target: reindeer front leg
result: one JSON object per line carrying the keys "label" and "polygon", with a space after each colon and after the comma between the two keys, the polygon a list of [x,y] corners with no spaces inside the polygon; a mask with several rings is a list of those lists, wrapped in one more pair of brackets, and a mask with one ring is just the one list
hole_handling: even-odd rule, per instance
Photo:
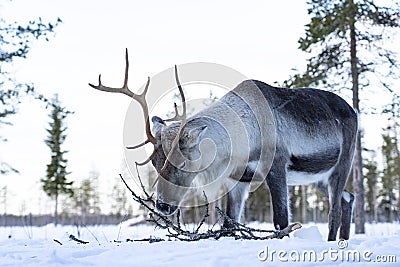
{"label": "reindeer front leg", "polygon": [[284,167],[279,167],[279,164],[272,167],[268,175],[266,180],[268,185],[271,197],[273,208],[273,221],[274,225],[277,230],[286,228],[288,226],[289,220],[288,192],[287,189],[286,172]]}
{"label": "reindeer front leg", "polygon": [[[246,199],[247,199],[249,190],[249,185],[251,185],[247,182],[237,182],[237,183],[227,195],[227,208],[226,213],[228,217],[233,219],[238,222],[240,222],[243,211],[244,204]],[[233,226],[228,220],[224,220],[223,227],[228,228],[232,228]]]}

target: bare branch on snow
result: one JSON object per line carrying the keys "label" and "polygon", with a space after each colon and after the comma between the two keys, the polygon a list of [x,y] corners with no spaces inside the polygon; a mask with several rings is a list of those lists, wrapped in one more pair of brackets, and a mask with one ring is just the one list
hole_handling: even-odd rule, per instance
{"label": "bare branch on snow", "polygon": [[[299,223],[294,223],[281,230],[268,230],[252,228],[237,222],[229,217],[220,209],[215,207],[219,217],[218,221],[228,221],[232,227],[228,228],[213,229],[215,225],[205,231],[200,231],[206,220],[209,215],[209,209],[208,200],[206,202],[204,214],[201,221],[193,231],[186,230],[181,227],[180,218],[180,212],[178,211],[176,224],[168,217],[158,212],[155,207],[155,202],[152,195],[148,194],[144,187],[136,165],[136,168],[141,187],[145,196],[144,198],[140,196],[131,189],[121,174],[120,173],[120,178],[132,195],[133,199],[137,202],[149,212],[149,217],[148,221],[152,223],[157,227],[168,231],[167,237],[183,241],[196,241],[204,239],[214,239],[218,240],[222,237],[230,237],[239,240],[264,240],[277,238],[279,239],[289,235],[290,233],[302,227]],[[150,238],[135,240],[136,241],[147,241],[151,243],[163,241],[163,239],[155,237],[150,237]]]}

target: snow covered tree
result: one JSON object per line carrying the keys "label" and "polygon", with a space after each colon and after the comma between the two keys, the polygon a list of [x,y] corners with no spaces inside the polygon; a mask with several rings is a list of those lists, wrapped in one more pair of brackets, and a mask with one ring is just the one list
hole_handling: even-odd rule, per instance
{"label": "snow covered tree", "polygon": [[[41,96],[34,94],[34,86],[31,84],[26,84],[20,83],[13,78],[10,72],[14,59],[25,58],[30,50],[34,40],[45,38],[47,42],[49,33],[53,33],[55,27],[62,21],[58,18],[55,23],[50,23],[42,21],[41,18],[36,20],[32,20],[26,25],[16,22],[8,22],[2,18],[0,18],[0,101],[0,126],[11,124],[9,117],[17,112],[17,106],[21,101],[21,96],[26,95],[35,95],[35,97],[48,101]],[[2,175],[13,172],[17,172],[17,170],[5,162],[0,162],[0,174]],[[0,136],[0,141],[5,141],[6,137]]]}
{"label": "snow covered tree", "polygon": [[310,186],[302,185],[298,185],[294,186],[289,186],[290,203],[291,209],[292,219],[295,221],[299,221],[303,223],[305,223],[308,221],[307,216],[308,218],[309,202],[308,197],[310,196],[310,192],[313,193],[313,191]]}
{"label": "snow covered tree", "polygon": [[[360,105],[359,90],[370,86],[372,78],[381,82],[382,87],[392,92],[389,84],[399,77],[399,71],[395,53],[385,47],[384,42],[392,38],[394,33],[384,30],[400,27],[398,3],[390,3],[391,7],[381,7],[375,4],[374,0],[310,0],[308,12],[312,20],[306,25],[305,36],[299,39],[299,49],[313,55],[308,59],[305,72],[291,77],[285,84],[290,87],[304,87],[315,86],[321,83],[331,90],[335,88],[352,88],[353,108],[360,113]],[[362,171],[361,137],[359,133],[356,145],[356,153],[353,166],[353,187],[355,198],[354,218],[356,227],[356,233],[364,233],[365,214],[364,209],[364,183]]]}
{"label": "snow covered tree", "polygon": [[0,192],[0,196],[2,207],[3,213],[4,214],[0,215],[0,219],[1,217],[4,218],[0,221],[2,221],[2,225],[5,226],[7,225],[7,206],[8,190],[7,186],[5,186],[1,188]]}
{"label": "snow covered tree", "polygon": [[86,224],[86,219],[87,215],[97,215],[101,213],[100,204],[100,199],[98,187],[98,180],[99,174],[93,170],[89,175],[89,177],[82,180],[78,188],[74,188],[74,194],[73,198],[74,206],[78,211],[81,217],[81,222],[83,225]]}
{"label": "snow covered tree", "polygon": [[400,208],[398,200],[397,208],[395,204],[396,198],[396,189],[398,189],[397,196],[397,200],[400,196],[400,152],[398,130],[398,122],[400,111],[399,107],[400,103],[394,102],[393,103],[388,110],[391,116],[389,118],[389,124],[386,128],[382,136],[383,140],[382,150],[384,162],[384,168],[382,178],[382,187],[381,194],[383,197],[384,204],[383,202],[382,204],[387,212],[387,221],[392,222],[394,218],[394,211]]}
{"label": "snow covered tree", "polygon": [[314,186],[310,187],[312,194],[309,194],[315,197],[313,205],[313,221],[326,221],[328,217],[328,213],[326,207],[329,207],[328,197],[326,196],[319,190]]}
{"label": "snow covered tree", "polygon": [[245,204],[246,205],[245,212],[246,221],[272,221],[272,206],[271,202],[269,189],[267,185],[264,183],[255,190],[255,191],[249,194],[249,197]]}
{"label": "snow covered tree", "polygon": [[111,203],[111,213],[117,217],[119,219],[120,219],[124,216],[128,216],[132,215],[133,211],[131,206],[128,201],[127,191],[126,187],[122,184],[120,179],[118,176],[113,187],[110,195]]}
{"label": "snow covered tree", "polygon": [[384,143],[382,147],[382,152],[383,152],[385,168],[384,167],[382,178],[382,187],[381,194],[384,198],[383,199],[383,205],[382,205],[387,212],[387,221],[392,222],[394,218],[393,216],[395,200],[396,200],[395,194],[394,189],[395,191],[397,181],[400,179],[400,158],[396,154],[398,151],[397,140],[387,134],[383,134]]}
{"label": "snow covered tree", "polygon": [[[368,160],[364,160],[364,162],[363,166],[366,171],[365,173],[366,183],[366,197],[367,211],[369,215],[370,221],[377,222],[378,220],[377,200],[378,194],[377,185],[378,183],[379,173],[376,160],[371,159],[366,159]],[[374,155],[373,159],[374,157],[375,159],[375,153],[373,153]]]}
{"label": "snow covered tree", "polygon": [[66,176],[70,173],[66,171],[68,161],[65,157],[66,151],[62,150],[61,146],[65,140],[67,127],[65,125],[64,120],[71,112],[62,107],[56,97],[55,97],[51,106],[52,108],[51,112],[49,116],[51,120],[49,123],[49,128],[47,129],[48,135],[45,143],[49,148],[51,152],[51,160],[46,169],[46,177],[41,179],[42,184],[42,188],[47,195],[55,200],[54,219],[54,223],[58,224],[58,203],[60,194],[65,194],[69,196],[73,196],[72,181],[67,181]]}

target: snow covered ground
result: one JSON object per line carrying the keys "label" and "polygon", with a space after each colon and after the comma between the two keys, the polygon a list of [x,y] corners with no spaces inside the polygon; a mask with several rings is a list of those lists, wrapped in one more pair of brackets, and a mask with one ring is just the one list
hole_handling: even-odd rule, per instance
{"label": "snow covered ground", "polygon": [[[228,238],[217,240],[204,240],[197,242],[184,242],[178,241],[151,243],[147,242],[126,242],[126,239],[136,239],[147,238],[151,236],[164,237],[165,232],[161,230],[155,230],[151,225],[129,226],[132,221],[128,221],[119,226],[93,226],[80,228],[80,239],[90,243],[80,244],[68,238],[71,234],[78,237],[78,229],[73,226],[59,226],[49,225],[42,227],[0,227],[0,266],[105,266],[109,267],[138,266],[219,266],[285,266],[289,264],[297,266],[319,266],[323,265],[338,266],[400,266],[400,224],[366,224],[367,235],[352,235],[347,247],[343,249],[338,248],[338,244],[334,242],[326,242],[327,232],[327,224],[307,224],[301,229],[291,234],[291,237],[280,240],[254,241],[238,241]],[[271,230],[272,224],[251,224],[255,226]],[[119,240],[124,242],[118,243],[113,240]]]}

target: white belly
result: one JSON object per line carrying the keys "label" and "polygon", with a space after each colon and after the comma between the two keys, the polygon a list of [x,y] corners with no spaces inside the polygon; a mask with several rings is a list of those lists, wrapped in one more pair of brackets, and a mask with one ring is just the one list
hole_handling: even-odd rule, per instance
{"label": "white belly", "polygon": [[322,181],[327,184],[328,179],[332,173],[334,168],[332,168],[327,171],[314,174],[312,173],[301,172],[293,171],[287,171],[287,185],[304,185]]}

